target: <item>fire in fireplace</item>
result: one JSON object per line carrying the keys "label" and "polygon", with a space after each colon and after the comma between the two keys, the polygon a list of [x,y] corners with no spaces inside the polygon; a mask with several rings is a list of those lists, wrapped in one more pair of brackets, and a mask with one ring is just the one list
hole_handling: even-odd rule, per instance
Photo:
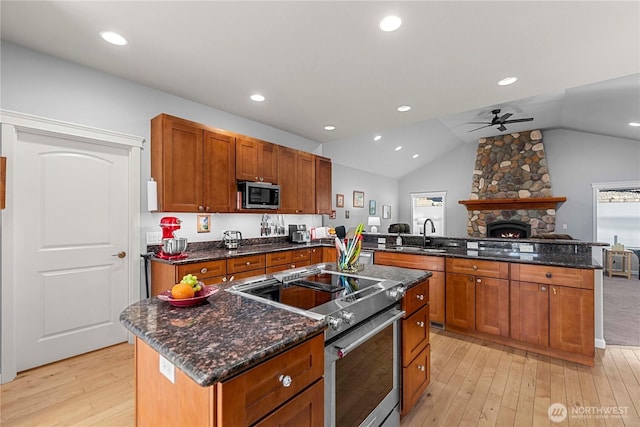
{"label": "fire in fireplace", "polygon": [[531,235],[531,225],[522,221],[514,220],[502,220],[496,221],[487,224],[487,237],[508,238],[518,239],[525,238],[529,238]]}

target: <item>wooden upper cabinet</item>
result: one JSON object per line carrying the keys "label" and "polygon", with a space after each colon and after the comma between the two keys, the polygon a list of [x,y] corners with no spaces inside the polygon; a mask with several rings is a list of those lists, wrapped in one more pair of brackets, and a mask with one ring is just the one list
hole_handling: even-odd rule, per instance
{"label": "wooden upper cabinet", "polygon": [[274,144],[254,138],[238,135],[236,138],[236,179],[243,181],[278,183],[278,160],[277,156],[278,150],[278,146]]}
{"label": "wooden upper cabinet", "polygon": [[330,159],[323,157],[315,156],[315,206],[317,214],[331,214],[332,208],[332,164]]}
{"label": "wooden upper cabinet", "polygon": [[164,114],[161,114],[151,120],[151,175],[158,183],[158,203],[160,212],[232,212],[236,195],[233,165],[228,165],[229,160],[234,158],[235,138],[232,133],[217,129],[206,127],[197,123]]}
{"label": "wooden upper cabinet", "polygon": [[313,154],[298,151],[296,161],[296,173],[297,195],[297,213],[315,213],[315,162]]}
{"label": "wooden upper cabinet", "polygon": [[285,147],[278,147],[278,182],[281,188],[281,205],[278,212],[283,213],[306,213],[311,214],[315,213],[315,162],[313,154],[308,153]]}

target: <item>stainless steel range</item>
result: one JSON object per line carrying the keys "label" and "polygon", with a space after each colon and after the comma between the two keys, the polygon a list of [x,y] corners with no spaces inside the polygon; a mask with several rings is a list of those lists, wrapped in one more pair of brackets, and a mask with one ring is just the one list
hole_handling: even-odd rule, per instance
{"label": "stainless steel range", "polygon": [[400,338],[399,319],[405,314],[400,309],[399,300],[404,296],[405,288],[400,282],[369,277],[344,274],[331,270],[332,266],[318,265],[311,268],[291,270],[238,283],[227,291],[261,301],[320,320],[326,320],[328,327],[325,332],[325,426],[399,426],[399,413],[400,391],[399,386],[400,370],[399,353]]}

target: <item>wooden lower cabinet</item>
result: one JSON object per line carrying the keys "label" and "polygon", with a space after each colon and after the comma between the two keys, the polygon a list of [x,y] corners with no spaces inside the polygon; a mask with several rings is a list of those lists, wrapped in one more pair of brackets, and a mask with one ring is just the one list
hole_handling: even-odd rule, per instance
{"label": "wooden lower cabinet", "polygon": [[409,289],[402,300],[402,310],[406,313],[401,322],[402,340],[402,377],[401,416],[406,415],[416,403],[429,384],[430,378],[430,353],[429,336],[430,332],[429,289],[429,279]]}
{"label": "wooden lower cabinet", "polygon": [[511,310],[510,315],[510,338],[526,343],[543,346],[549,346],[549,286],[535,283],[531,283],[516,281],[512,281],[511,285],[510,306]]}
{"label": "wooden lower cabinet", "polygon": [[476,278],[475,289],[475,327],[477,331],[505,337],[509,337],[509,280],[492,278]]}
{"label": "wooden lower cabinet", "polygon": [[594,329],[594,299],[593,290],[556,286],[552,285],[549,297],[549,345],[553,349],[590,356],[595,354]]}
{"label": "wooden lower cabinet", "polygon": [[376,264],[426,270],[432,272],[432,276],[429,279],[429,292],[430,322],[436,323],[442,326],[445,322],[445,258],[441,257],[410,254],[392,253],[379,251],[375,253],[374,262]]}
{"label": "wooden lower cabinet", "polygon": [[150,296],[152,297],[172,288],[172,286],[179,282],[186,274],[193,274],[206,285],[212,285],[221,283],[227,280],[226,274],[227,270],[226,260],[217,260],[213,261],[176,265],[153,261],[151,263],[151,272],[150,283],[151,287]]}
{"label": "wooden lower cabinet", "polygon": [[471,331],[475,330],[475,277],[462,274],[447,273],[446,282],[446,326]]}
{"label": "wooden lower cabinet", "polygon": [[[284,352],[227,381],[202,388],[176,367],[174,384],[161,374],[159,368],[159,354],[140,339],[136,337],[135,360],[136,426],[157,426],[161,425],[184,426],[264,426],[287,425],[321,427],[324,423],[324,338],[320,334]],[[289,376],[291,385],[286,387],[281,379]]]}

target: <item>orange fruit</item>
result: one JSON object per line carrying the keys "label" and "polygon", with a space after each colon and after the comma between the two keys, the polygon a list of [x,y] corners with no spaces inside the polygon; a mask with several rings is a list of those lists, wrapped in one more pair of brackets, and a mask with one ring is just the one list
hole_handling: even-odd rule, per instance
{"label": "orange fruit", "polygon": [[189,284],[180,283],[173,286],[171,290],[171,296],[175,299],[180,299],[193,298],[195,294],[194,290]]}

